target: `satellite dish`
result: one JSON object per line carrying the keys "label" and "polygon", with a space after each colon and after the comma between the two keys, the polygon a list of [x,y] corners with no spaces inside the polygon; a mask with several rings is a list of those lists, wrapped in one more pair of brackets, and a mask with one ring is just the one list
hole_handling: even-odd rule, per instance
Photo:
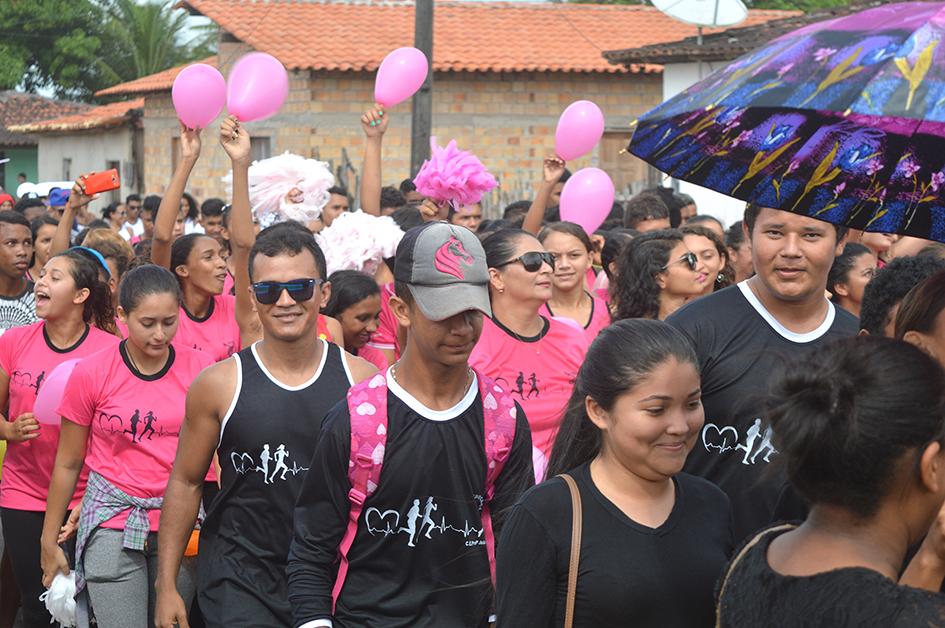
{"label": "satellite dish", "polygon": [[735,25],[745,20],[748,14],[748,10],[741,0],[652,0],[652,4],[663,13],[675,19],[701,27],[719,27]]}

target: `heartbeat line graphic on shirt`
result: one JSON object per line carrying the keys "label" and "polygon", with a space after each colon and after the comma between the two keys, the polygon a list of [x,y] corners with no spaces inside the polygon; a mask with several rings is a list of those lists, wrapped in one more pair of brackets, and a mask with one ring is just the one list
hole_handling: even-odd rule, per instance
{"label": "heartbeat line graphic on shirt", "polygon": [[414,499],[405,517],[403,526],[401,526],[401,515],[399,511],[392,509],[382,511],[374,506],[365,511],[364,519],[367,532],[373,536],[381,535],[385,537],[400,534],[407,534],[407,547],[413,547],[424,538],[432,540],[432,533],[438,531],[442,537],[448,532],[461,534],[466,540],[473,536],[474,541],[467,541],[467,545],[482,545],[483,530],[464,521],[463,527],[459,528],[447,523],[445,515],[441,515],[439,525],[434,521],[432,515],[439,507],[432,497],[427,497],[425,503],[421,508],[421,499]]}
{"label": "heartbeat line graphic on shirt", "polygon": [[745,465],[755,465],[761,453],[763,462],[769,463],[771,456],[779,452],[772,446],[773,429],[769,426],[765,426],[760,418],[755,418],[753,424],[746,430],[744,443],[739,443],[740,435],[737,429],[732,426],[720,426],[710,423],[706,423],[702,431],[702,441],[706,451],[716,450],[720,455],[730,451],[745,451],[741,463]]}
{"label": "heartbeat line graphic on shirt", "polygon": [[[230,455],[230,459],[235,471],[243,476],[249,473],[262,473],[265,484],[274,484],[276,479],[286,480],[286,474],[291,473],[293,477],[309,470],[309,467],[301,467],[293,460],[290,468],[287,461],[290,457],[290,453],[282,443],[272,453],[270,450],[270,445],[265,443],[258,457],[258,464],[251,454],[233,451]],[[270,462],[274,462],[274,468],[270,474]]]}

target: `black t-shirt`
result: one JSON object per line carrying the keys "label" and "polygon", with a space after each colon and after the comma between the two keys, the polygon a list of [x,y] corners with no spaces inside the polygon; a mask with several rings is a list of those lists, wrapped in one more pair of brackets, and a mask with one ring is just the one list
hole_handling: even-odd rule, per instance
{"label": "black t-shirt", "polygon": [[[337,571],[337,550],[348,523],[350,420],[346,401],[335,406],[325,419],[319,441],[297,503],[288,570],[290,599],[297,627],[319,619],[333,618],[333,628],[354,627],[478,627],[486,625],[492,606],[492,584],[481,520],[486,474],[482,402],[475,381],[463,399],[450,410],[434,411],[426,408],[388,376],[388,425],[383,467],[377,490],[365,503],[349,555],[349,570],[332,618],[331,593]],[[501,517],[533,482],[531,438],[525,414],[517,407],[516,434],[512,449],[498,480],[490,507],[496,537],[501,527]]]}
{"label": "black t-shirt", "polygon": [[782,628],[910,628],[945,626],[945,598],[940,594],[897,584],[880,573],[864,568],[841,568],[806,577],[784,576],[771,569],[767,559],[768,548],[775,538],[788,530],[769,531],[745,553],[732,570],[725,585],[720,604],[720,626],[724,628],[775,626]]}
{"label": "black t-shirt", "polygon": [[39,320],[35,311],[34,285],[32,281],[27,281],[26,286],[21,294],[11,297],[0,295],[0,331],[15,327],[33,324]]}
{"label": "black t-shirt", "polygon": [[[674,313],[667,321],[684,332],[693,342],[700,363],[702,382],[702,399],[705,410],[705,425],[687,461],[685,471],[713,481],[727,493],[732,502],[736,540],[740,541],[773,521],[780,499],[784,504],[797,501],[785,496],[787,484],[783,474],[767,467],[777,453],[771,441],[772,432],[764,417],[764,404],[771,378],[781,367],[814,348],[838,339],[855,335],[858,330],[857,319],[829,302],[827,315],[819,329],[801,335],[787,330],[765,308],[744,281],[737,285],[697,300]],[[795,508],[787,508],[777,518],[799,518],[804,515]]]}
{"label": "black t-shirt", "polygon": [[[676,500],[670,515],[657,529],[635,523],[597,489],[586,464],[570,472],[580,490],[583,511],[581,549],[574,618],[574,628],[694,628],[714,626],[714,587],[733,548],[731,517],[725,493],[705,480],[682,473],[675,476]],[[499,546],[497,569],[498,628],[553,628],[563,626],[571,549],[572,511],[570,492],[562,479],[553,478],[527,492],[509,515]]]}

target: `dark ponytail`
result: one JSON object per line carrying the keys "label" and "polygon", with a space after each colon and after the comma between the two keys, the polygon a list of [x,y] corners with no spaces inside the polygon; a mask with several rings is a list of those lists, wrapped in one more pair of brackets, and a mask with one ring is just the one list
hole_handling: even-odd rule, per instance
{"label": "dark ponytail", "polygon": [[945,374],[937,362],[912,345],[874,336],[866,336],[839,341],[805,356],[803,360],[790,366],[773,385],[769,402],[768,417],[774,434],[773,442],[793,486],[811,504],[827,504],[845,509],[862,518],[872,517],[899,477],[902,457],[942,438],[945,433]]}
{"label": "dark ponytail", "polygon": [[591,397],[606,411],[611,411],[620,396],[632,390],[656,368],[672,357],[682,363],[691,363],[698,370],[698,361],[691,343],[680,331],[663,322],[645,319],[628,319],[619,321],[604,329],[591,345],[580,370],[551,454],[546,478],[566,472],[594,459],[601,450],[601,434],[599,428],[592,423],[586,412],[585,397]]}
{"label": "dark ponytail", "polygon": [[77,290],[88,289],[90,294],[83,304],[83,321],[109,333],[116,334],[115,315],[112,300],[112,296],[107,281],[101,279],[102,274],[109,275],[108,267],[90,251],[80,248],[72,248],[53,257],[63,257],[71,261],[71,269],[70,274],[75,284]]}

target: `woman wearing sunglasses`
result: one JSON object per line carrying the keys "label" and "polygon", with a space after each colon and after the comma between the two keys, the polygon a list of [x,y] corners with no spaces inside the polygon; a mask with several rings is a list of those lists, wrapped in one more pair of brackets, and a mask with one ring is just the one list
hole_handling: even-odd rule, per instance
{"label": "woman wearing sunglasses", "polygon": [[588,340],[578,325],[572,325],[541,315],[540,311],[552,296],[552,284],[555,260],[534,236],[520,229],[505,229],[490,235],[483,243],[490,274],[490,296],[493,316],[484,320],[482,334],[469,359],[470,364],[495,380],[513,394],[525,412],[532,431],[532,442],[536,450],[535,469],[537,479],[543,475],[544,466],[573,387],[574,382],[588,346]]}
{"label": "woman wearing sunglasses", "polygon": [[619,259],[617,277],[611,292],[613,298],[617,303],[614,319],[643,318],[663,320],[688,301],[702,295],[705,289],[704,274],[698,270],[699,260],[686,246],[682,233],[676,230],[661,230],[641,235],[630,242]]}
{"label": "woman wearing sunglasses", "polygon": [[[178,443],[188,387],[202,370],[214,362],[207,354],[173,344],[180,317],[180,288],[173,274],[155,265],[144,265],[129,272],[120,287],[118,314],[128,330],[128,338],[83,360],[74,369],[58,412],[63,418],[42,533],[43,584],[49,586],[58,571],[67,573],[70,569],[59,543],[61,526],[84,466],[89,468],[76,540],[76,584],[82,600],[90,603],[99,626],[153,626],[154,591],[160,511]],[[188,559],[177,583],[189,598],[194,592],[194,560]]]}

